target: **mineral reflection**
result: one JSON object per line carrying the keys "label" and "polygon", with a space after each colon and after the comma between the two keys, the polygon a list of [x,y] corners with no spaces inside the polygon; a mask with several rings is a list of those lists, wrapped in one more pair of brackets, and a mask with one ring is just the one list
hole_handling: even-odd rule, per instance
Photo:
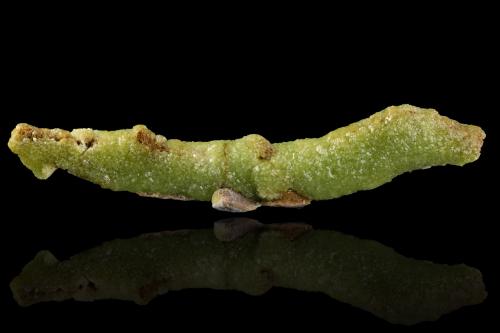
{"label": "mineral reflection", "polygon": [[464,306],[481,303],[487,296],[480,271],[465,265],[446,265],[408,258],[373,240],[363,240],[331,230],[312,230],[311,225],[294,223],[267,225],[254,220],[239,218],[215,222],[214,229],[168,231],[142,235],[135,238],[113,240],[60,262],[48,251],[40,251],[35,257],[10,284],[15,299],[19,305],[25,306],[46,301],[114,299],[134,301],[139,304],[145,304],[158,295],[171,291],[189,288],[207,288],[237,290],[253,295],[261,295],[274,286],[324,293],[338,300],[368,311],[389,322],[409,325],[424,321],[435,321],[441,316]]}

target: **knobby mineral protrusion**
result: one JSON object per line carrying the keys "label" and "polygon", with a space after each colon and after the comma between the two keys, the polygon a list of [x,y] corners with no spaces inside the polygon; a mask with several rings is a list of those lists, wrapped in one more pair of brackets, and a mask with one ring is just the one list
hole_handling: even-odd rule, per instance
{"label": "knobby mineral protrusion", "polygon": [[171,291],[189,288],[207,288],[237,290],[253,295],[261,295],[273,287],[280,287],[324,293],[338,300],[368,311],[388,321],[407,325],[436,319],[463,306],[481,303],[487,296],[481,274],[477,269],[464,265],[445,265],[407,258],[378,242],[360,239],[330,230],[313,230],[306,224],[267,225],[247,219],[216,222],[213,230],[186,230],[148,234],[135,238],[114,240],[76,255],[65,261],[58,261],[49,251],[41,251],[10,284],[15,300],[21,305],[25,306],[44,301],[116,299],[133,301],[139,304],[145,304],[158,295]]}
{"label": "knobby mineral protrusion", "polygon": [[207,142],[185,142],[156,135],[141,124],[128,130],[106,131],[77,129],[70,132],[59,129],[40,129],[27,124],[19,124],[13,131],[8,146],[39,179],[46,179],[58,168],[112,190],[133,192],[146,196],[171,199],[212,201],[213,208],[237,212],[253,210],[261,206],[302,207],[314,200],[332,199],[358,191],[375,188],[406,172],[444,164],[461,165],[475,161],[479,156],[485,133],[477,126],[463,124],[438,114],[435,110],[403,105],[388,108],[368,118],[331,132],[322,137],[272,144],[260,135],[252,134],[236,140],[219,140]]}

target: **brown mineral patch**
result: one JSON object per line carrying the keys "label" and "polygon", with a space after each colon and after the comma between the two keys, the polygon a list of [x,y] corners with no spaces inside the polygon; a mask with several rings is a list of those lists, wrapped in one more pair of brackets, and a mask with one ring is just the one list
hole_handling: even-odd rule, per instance
{"label": "brown mineral patch", "polygon": [[146,128],[142,127],[137,131],[136,136],[137,142],[138,142],[143,145],[154,151],[167,152],[168,148],[165,142],[161,142],[155,134]]}
{"label": "brown mineral patch", "polygon": [[137,193],[139,196],[156,198],[163,199],[169,199],[185,201],[188,201],[193,200],[185,196],[181,195],[170,195],[159,193],[143,192],[139,192]]}
{"label": "brown mineral patch", "polygon": [[263,141],[261,145],[259,145],[259,159],[264,160],[270,160],[274,153],[274,147],[271,142],[268,141],[264,138],[262,138],[262,142]]}
{"label": "brown mineral patch", "polygon": [[310,204],[311,200],[298,194],[294,191],[290,190],[284,193],[280,199],[269,201],[264,202],[261,204],[265,206],[278,207],[285,207],[298,208],[306,206]]}
{"label": "brown mineral patch", "polygon": [[92,148],[97,142],[97,139],[92,137],[93,138],[87,139],[89,140],[84,140],[83,142],[79,139],[76,140],[76,143],[79,145],[84,144],[86,149]]}
{"label": "brown mineral patch", "polygon": [[96,138],[92,138],[92,139],[85,143],[87,147],[87,148],[91,148],[93,146],[97,143],[97,139]]}
{"label": "brown mineral patch", "polygon": [[266,144],[262,145],[259,156],[259,159],[268,160],[271,158],[274,153],[274,149],[273,145],[269,142],[266,142]]}
{"label": "brown mineral patch", "polygon": [[63,139],[74,139],[71,134],[67,131],[59,129],[53,129],[39,128],[32,126],[28,124],[20,124],[16,126],[14,132],[14,136],[19,140],[25,139],[32,140],[45,139],[59,141]]}
{"label": "brown mineral patch", "polygon": [[97,143],[97,139],[94,137],[93,137],[88,140],[84,142],[85,145],[87,149],[91,148],[92,147]]}

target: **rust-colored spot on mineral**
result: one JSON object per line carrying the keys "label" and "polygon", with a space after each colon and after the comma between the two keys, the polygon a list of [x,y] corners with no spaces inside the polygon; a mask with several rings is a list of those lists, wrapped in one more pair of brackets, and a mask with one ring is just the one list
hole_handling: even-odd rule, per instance
{"label": "rust-colored spot on mineral", "polygon": [[192,200],[192,199],[183,195],[173,195],[175,194],[169,195],[160,193],[148,192],[139,192],[137,193],[139,196],[156,198],[163,199],[171,199],[175,200],[188,201]]}
{"label": "rust-colored spot on mineral", "polygon": [[272,144],[268,142],[267,143],[263,145],[260,151],[259,158],[264,160],[268,160],[271,159],[271,158],[274,153],[274,148]]}
{"label": "rust-colored spot on mineral", "polygon": [[164,142],[160,142],[155,134],[145,128],[142,128],[137,131],[136,137],[137,141],[138,142],[143,145],[154,151],[167,152],[168,148]]}
{"label": "rust-colored spot on mineral", "polygon": [[294,191],[290,190],[283,193],[280,199],[265,202],[261,203],[265,206],[280,207],[287,207],[298,208],[303,207],[310,204],[311,200],[298,194]]}
{"label": "rust-colored spot on mineral", "polygon": [[63,139],[74,139],[69,132],[64,130],[58,129],[51,129],[39,128],[26,124],[19,124],[16,128],[16,133],[19,139],[27,139],[32,140],[37,139],[45,139],[59,141]]}

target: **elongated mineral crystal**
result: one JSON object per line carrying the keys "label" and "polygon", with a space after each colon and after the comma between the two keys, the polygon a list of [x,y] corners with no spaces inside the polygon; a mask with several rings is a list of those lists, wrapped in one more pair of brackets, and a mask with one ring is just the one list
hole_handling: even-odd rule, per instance
{"label": "elongated mineral crystal", "polygon": [[439,114],[435,110],[403,105],[388,108],[366,119],[329,133],[323,137],[272,144],[260,135],[252,134],[236,140],[221,140],[206,142],[185,142],[156,135],[141,124],[128,130],[106,131],[77,129],[70,132],[59,129],[40,129],[27,124],[19,124],[13,131],[8,146],[39,179],[46,179],[58,168],[112,190],[133,192],[146,196],[174,199],[211,201],[214,208],[236,212],[253,210],[262,205],[289,207],[302,207],[314,200],[332,199],[358,191],[372,189],[386,183],[402,173],[432,166],[449,164],[461,166],[478,159],[485,134],[478,126],[461,124]]}
{"label": "elongated mineral crystal", "polygon": [[481,303],[487,297],[481,274],[478,270],[464,265],[445,265],[407,258],[378,242],[359,239],[333,231],[312,231],[309,225],[265,225],[247,220],[217,223],[214,230],[188,230],[147,234],[136,238],[115,240],[76,255],[65,261],[58,261],[49,251],[41,251],[10,284],[15,300],[23,306],[45,301],[115,299],[130,300],[143,305],[158,295],[171,291],[189,288],[205,288],[237,290],[253,295],[261,295],[274,286],[324,293],[336,299],[368,311],[392,323],[409,324],[437,319],[442,315],[464,306]]}

